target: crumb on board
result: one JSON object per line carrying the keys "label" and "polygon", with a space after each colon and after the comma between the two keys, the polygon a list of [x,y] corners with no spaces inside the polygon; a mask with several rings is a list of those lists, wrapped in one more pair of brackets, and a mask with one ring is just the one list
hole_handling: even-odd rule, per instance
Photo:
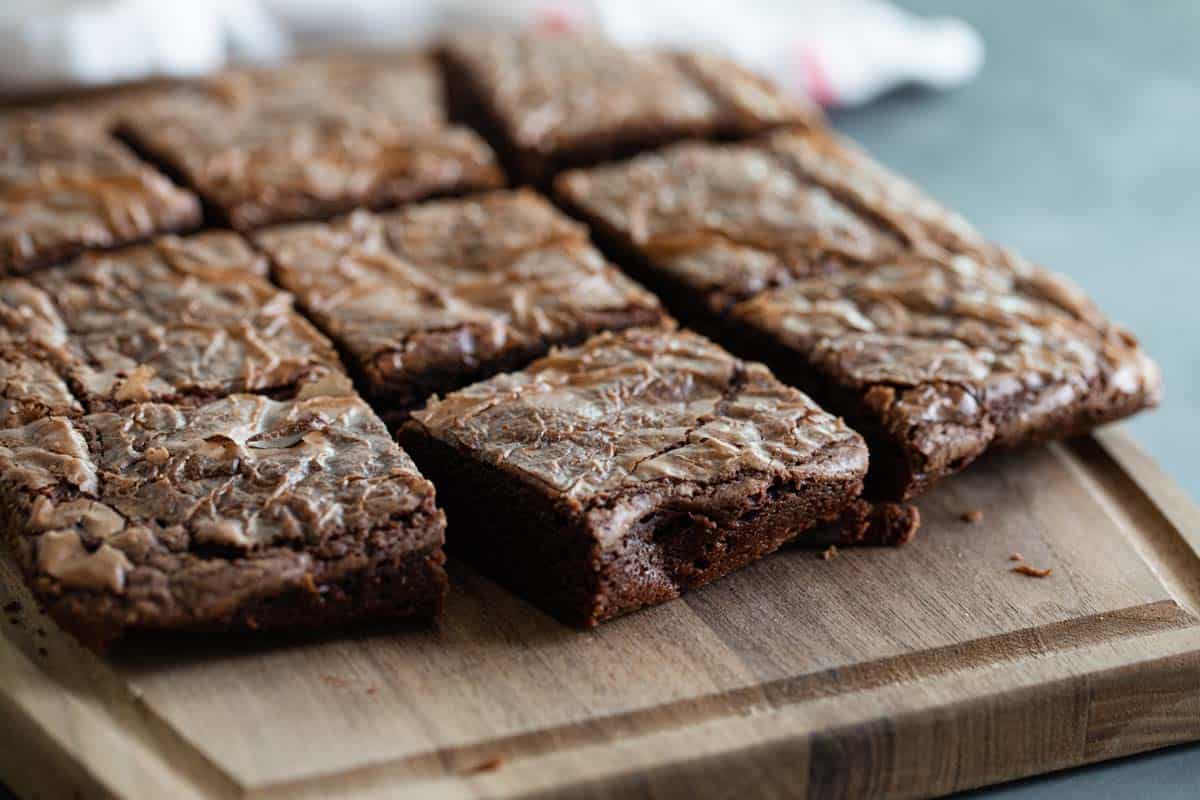
{"label": "crumb on board", "polygon": [[494,756],[484,761],[468,770],[468,774],[476,774],[494,771],[499,769],[505,764],[505,758],[502,756]]}
{"label": "crumb on board", "polygon": [[828,561],[838,557],[839,553],[838,549],[836,545],[831,545],[821,552],[821,560]]}
{"label": "crumb on board", "polygon": [[984,517],[983,512],[977,509],[971,509],[963,512],[960,516],[963,521],[972,524],[976,524],[982,521]]}
{"label": "crumb on board", "polygon": [[378,691],[377,687],[372,686],[372,687],[367,688],[366,693],[368,696],[372,696],[376,695]]}
{"label": "crumb on board", "polygon": [[1024,560],[1024,556],[1019,552],[1014,552],[1009,556],[1009,560],[1017,562]]}
{"label": "crumb on board", "polygon": [[344,678],[330,674],[321,674],[321,679],[325,684],[333,688],[344,688],[350,685],[350,681]]}
{"label": "crumb on board", "polygon": [[1039,569],[1027,564],[1022,564],[1018,566],[1012,567],[1011,571],[1032,577],[1042,578],[1049,577],[1053,572],[1052,568]]}
{"label": "crumb on board", "polygon": [[22,604],[18,601],[14,600],[7,603],[3,606],[3,611],[8,614],[13,615],[19,613],[22,609]]}

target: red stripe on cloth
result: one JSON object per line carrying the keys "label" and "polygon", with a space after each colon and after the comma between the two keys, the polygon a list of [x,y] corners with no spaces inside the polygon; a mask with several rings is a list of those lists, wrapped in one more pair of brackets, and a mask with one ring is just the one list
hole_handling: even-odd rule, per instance
{"label": "red stripe on cloth", "polygon": [[837,104],[837,97],[824,64],[816,50],[811,46],[801,46],[798,54],[799,66],[803,81],[809,94],[814,101],[823,106],[832,106]]}

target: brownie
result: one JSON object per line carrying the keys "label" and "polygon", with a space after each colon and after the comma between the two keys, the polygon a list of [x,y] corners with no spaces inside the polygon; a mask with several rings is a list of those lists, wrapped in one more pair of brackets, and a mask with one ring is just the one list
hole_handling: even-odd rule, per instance
{"label": "brownie", "polygon": [[731,328],[746,348],[757,349],[787,377],[802,385],[820,385],[822,401],[847,417],[872,445],[872,495],[911,499],[943,476],[959,471],[989,448],[1073,436],[1158,403],[1160,374],[1129,333],[1116,326],[1080,318],[1057,301],[1074,290],[1057,291],[1046,275],[1035,288],[1012,273],[962,258],[944,263],[926,259],[899,260],[862,271],[849,271],[807,280],[761,294],[733,308]]}
{"label": "brownie", "polygon": [[427,203],[380,215],[360,211],[335,223],[294,225],[261,233],[257,241],[272,258],[276,281],[294,293],[307,313],[340,346],[376,408],[390,421],[399,419],[434,393],[443,393],[504,370],[521,367],[558,345],[578,343],[595,331],[658,323],[664,318],[658,301],[607,263],[589,242],[587,231],[530,190],[518,190]]}
{"label": "brownie", "polygon": [[62,112],[23,112],[0,117],[0,275],[20,274],[67,259],[87,249],[107,248],[143,240],[160,233],[180,231],[196,227],[201,219],[199,200],[141,162],[103,129],[102,117]]}
{"label": "brownie", "polygon": [[836,515],[857,497],[868,463],[863,439],[796,389],[783,386],[763,365],[740,361],[699,335],[659,328],[599,334],[576,348],[558,350],[522,371],[500,375],[428,403],[400,429],[401,442],[436,484],[451,525],[449,540],[452,551],[565,621],[588,627],[645,606],[666,601],[760,558],[817,523]]}
{"label": "brownie", "polygon": [[499,186],[504,180],[487,145],[469,129],[447,124],[440,80],[431,60],[416,55],[390,58],[333,58],[298,61],[273,70],[247,70],[225,73],[199,85],[170,92],[127,115],[119,130],[140,152],[172,171],[201,194],[221,221],[243,230],[279,222],[323,218],[361,206],[382,207],[431,196]]}
{"label": "brownie", "polygon": [[[263,393],[282,398],[294,395],[302,384],[342,369],[332,344],[292,308],[292,297],[265,281],[266,263],[236,233],[208,232],[185,238],[163,237],[150,244],[82,256],[64,267],[45,270],[27,279],[11,278],[0,291],[0,315],[12,350],[30,356],[37,365],[12,361],[0,340],[3,396],[28,398],[31,377],[57,372],[84,411],[111,410],[131,402],[162,401],[194,405],[239,392]],[[33,413],[15,414],[14,421],[38,416],[35,403]],[[65,413],[44,403],[49,413]]]}
{"label": "brownie", "polygon": [[7,541],[35,596],[58,622],[91,645],[102,646],[130,632],[289,628],[308,629],[360,619],[436,615],[448,584],[442,566],[444,515],[434,506],[434,491],[365,403],[348,391],[346,379],[332,375],[291,401],[278,401],[255,395],[236,395],[191,409],[149,402],[76,418],[50,417],[0,432],[0,507]]}
{"label": "brownie", "polygon": [[684,144],[618,164],[564,174],[556,185],[566,205],[592,223],[617,260],[661,293],[670,309],[736,350],[765,360],[783,380],[799,385],[865,435],[873,453],[867,496],[876,499],[911,499],[940,477],[962,469],[988,448],[1073,435],[1155,404],[1161,391],[1158,373],[1130,334],[1105,319],[1080,290],[1065,280],[984,239],[970,224],[845,141],[822,131],[781,133],[739,145]]}
{"label": "brownie", "polygon": [[450,37],[440,49],[457,113],[490,135],[514,172],[523,180],[541,184],[558,170],[621,157],[679,139],[742,137],[783,125],[820,125],[820,112],[803,101],[790,99],[773,86],[721,56],[627,49],[594,35],[472,32]]}

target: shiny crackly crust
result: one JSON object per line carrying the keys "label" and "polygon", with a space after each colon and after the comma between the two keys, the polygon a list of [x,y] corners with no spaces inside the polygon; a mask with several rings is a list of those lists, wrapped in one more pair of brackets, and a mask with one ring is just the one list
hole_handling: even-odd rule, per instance
{"label": "shiny crackly crust", "polygon": [[813,107],[787,97],[766,82],[720,56],[625,49],[594,35],[559,35],[470,32],[450,37],[441,48],[451,74],[451,88],[468,97],[466,112],[489,117],[484,126],[495,128],[529,180],[540,180],[564,166],[599,160],[690,136],[701,137],[747,135],[785,124],[819,124],[820,113]]}
{"label": "shiny crackly crust", "polygon": [[835,408],[856,408],[852,421],[894,444],[893,469],[903,473],[890,494],[912,496],[940,477],[964,467],[989,447],[1069,436],[1158,402],[1160,374],[1129,333],[1115,326],[1095,326],[1026,287],[1010,273],[962,257],[947,263],[918,259],[806,280],[758,296],[734,308],[731,316],[764,339],[772,339],[805,364],[808,379],[838,387],[828,394]]}
{"label": "shiny crackly crust", "polygon": [[761,364],[742,362],[696,334],[653,328],[597,335],[579,347],[559,350],[518,372],[500,375],[436,400],[414,413],[412,425],[552,494],[574,508],[596,510],[664,483],[672,491],[686,491],[686,487],[721,483],[749,474],[777,475],[785,472],[797,481],[863,472],[866,456],[859,437],[837,418],[823,411],[805,395],[776,381]]}
{"label": "shiny crackly crust", "polygon": [[103,643],[129,629],[173,629],[289,626],[341,620],[368,612],[380,615],[436,613],[446,586],[440,559],[445,517],[434,507],[434,493],[371,410],[353,394],[324,393],[320,387],[293,401],[275,401],[259,396],[237,395],[191,410],[149,403],[71,420],[55,417],[0,432],[0,486],[8,538],[37,596],[59,620],[92,642]]}
{"label": "shiny crackly crust", "polygon": [[504,181],[490,150],[472,130],[446,123],[439,79],[430,61],[418,55],[395,58],[333,58],[299,61],[275,70],[247,70],[224,73],[198,87],[170,92],[125,115],[121,130],[147,156],[177,171],[236,227],[245,230],[273,223],[327,217],[360,205],[385,206],[439,194],[500,186]]}
{"label": "shiny crackly crust", "polygon": [[10,422],[27,422],[42,414],[108,410],[128,403],[160,400],[194,405],[236,392],[260,392],[283,396],[294,394],[300,385],[341,369],[332,345],[292,308],[291,296],[264,281],[264,263],[239,236],[225,232],[210,232],[185,238],[163,237],[148,245],[81,257],[65,267],[46,270],[28,279],[12,278],[0,285],[0,341],[3,395],[13,401]]}
{"label": "shiny crackly crust", "polygon": [[565,174],[557,184],[565,201],[597,226],[608,242],[692,321],[722,333],[738,349],[766,359],[782,377],[814,391],[819,399],[866,433],[873,449],[872,490],[882,496],[912,497],[942,475],[959,470],[993,444],[1013,444],[1073,434],[1157,403],[1160,375],[1129,333],[1107,321],[1076,286],[985,240],[971,225],[848,143],[826,132],[780,133],[745,145],[684,144],[621,164]]}
{"label": "shiny crackly crust", "polygon": [[0,274],[19,274],[64,260],[86,249],[111,247],[141,241],[155,234],[186,230],[199,225],[201,218],[199,200],[144,164],[104,130],[102,117],[56,111],[17,113],[0,118]]}
{"label": "shiny crackly crust", "polygon": [[657,323],[664,317],[657,300],[610,266],[588,242],[586,231],[530,191],[490,193],[469,199],[433,202],[382,215],[359,212],[337,223],[300,225],[263,232],[257,239],[273,260],[276,280],[295,293],[305,310],[351,357],[373,400],[388,412],[410,409],[435,392],[445,392],[505,369],[523,366],[555,345],[575,343],[598,330]]}
{"label": "shiny crackly crust", "polygon": [[556,351],[520,372],[501,375],[431,402],[400,429],[401,441],[434,480],[456,526],[451,543],[457,552],[568,622],[587,626],[673,597],[749,563],[838,512],[858,495],[866,468],[866,449],[860,437],[801,393],[778,383],[762,365],[742,362],[696,334],[657,329],[600,334],[579,347]]}

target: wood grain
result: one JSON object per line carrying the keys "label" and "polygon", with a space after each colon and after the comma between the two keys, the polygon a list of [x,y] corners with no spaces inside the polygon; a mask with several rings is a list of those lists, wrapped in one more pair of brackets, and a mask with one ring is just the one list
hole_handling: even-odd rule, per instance
{"label": "wood grain", "polygon": [[[21,735],[19,752],[0,754],[0,773],[21,791],[79,789],[120,796],[393,796],[399,789],[447,797],[522,796],[569,791],[577,796],[929,796],[1200,737],[1200,561],[1196,548],[1200,514],[1120,432],[986,460],[922,500],[922,536],[908,548],[847,550],[828,562],[797,546],[676,602],[583,633],[565,628],[465,567],[452,564],[453,594],[440,628],[360,631],[325,640],[237,637],[135,643],[101,662],[78,648],[22,601],[32,619],[7,627],[0,641],[0,731]],[[1011,572],[1013,551],[1054,574],[1037,579]],[[5,567],[1,594],[25,592]],[[967,509],[984,512],[976,525],[960,519]]]}

